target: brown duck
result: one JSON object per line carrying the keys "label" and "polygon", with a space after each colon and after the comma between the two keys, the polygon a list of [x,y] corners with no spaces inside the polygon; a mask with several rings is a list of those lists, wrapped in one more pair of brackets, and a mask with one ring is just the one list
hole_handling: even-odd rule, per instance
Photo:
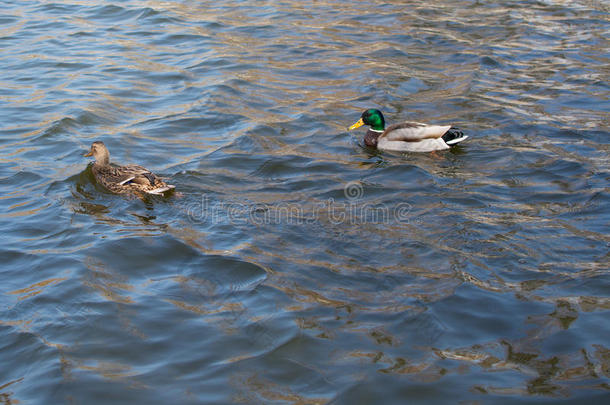
{"label": "brown duck", "polygon": [[122,166],[110,164],[109,153],[104,143],[100,141],[97,141],[92,144],[89,152],[83,156],[87,157],[92,156],[96,159],[92,167],[92,171],[96,181],[107,189],[112,192],[121,194],[126,193],[145,193],[159,195],[163,195],[173,190],[176,186],[167,184],[159,177],[142,166],[136,165],[128,165]]}

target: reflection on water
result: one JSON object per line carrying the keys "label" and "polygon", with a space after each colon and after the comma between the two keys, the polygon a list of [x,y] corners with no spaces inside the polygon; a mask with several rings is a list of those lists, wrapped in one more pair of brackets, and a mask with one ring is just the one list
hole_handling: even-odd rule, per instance
{"label": "reflection on water", "polygon": [[[485,402],[578,401],[608,396],[610,372],[607,317],[610,306],[608,276],[608,79],[608,6],[600,1],[441,2],[259,2],[255,5],[227,2],[102,1],[97,3],[32,1],[0,4],[0,99],[0,227],[2,242],[0,337],[3,368],[0,372],[1,403],[53,402],[361,404],[419,402]],[[390,123],[405,119],[457,125],[470,135],[469,141],[445,153],[407,155],[383,153],[361,147],[363,132],[344,131],[369,106],[382,109]],[[173,197],[143,199],[112,195],[95,183],[83,154],[93,140],[104,140],[119,163],[138,163],[168,178],[180,191]]]}

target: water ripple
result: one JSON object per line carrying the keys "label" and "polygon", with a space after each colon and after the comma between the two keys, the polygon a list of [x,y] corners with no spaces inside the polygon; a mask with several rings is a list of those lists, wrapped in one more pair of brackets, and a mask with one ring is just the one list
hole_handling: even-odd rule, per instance
{"label": "water ripple", "polygon": [[[5,402],[293,403],[403,403],[405,398],[430,402],[485,402],[578,401],[607,395],[609,381],[607,340],[609,215],[608,114],[608,6],[601,1],[434,2],[258,2],[254,5],[230,2],[165,2],[142,0],[89,2],[32,0],[0,4],[0,103],[0,230],[3,234],[0,327],[4,369],[0,373],[0,399]],[[381,153],[361,147],[361,133],[344,131],[368,107],[381,107],[389,123],[405,119],[453,124],[469,132],[469,141],[447,153],[405,155]],[[107,143],[114,162],[139,163],[166,177],[179,191],[171,198],[115,196],[96,184],[84,153],[95,139]]]}

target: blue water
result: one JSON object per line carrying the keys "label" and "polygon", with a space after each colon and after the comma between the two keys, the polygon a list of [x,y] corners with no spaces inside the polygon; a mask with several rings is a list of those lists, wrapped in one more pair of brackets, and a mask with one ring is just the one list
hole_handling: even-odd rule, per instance
{"label": "blue water", "polygon": [[[339,404],[601,402],[610,398],[609,164],[610,70],[610,9],[605,1],[584,1],[288,2],[102,1],[94,2],[31,0],[0,3],[0,313],[0,403],[9,404],[179,403],[184,404]],[[364,130],[345,132],[366,108],[381,108],[388,124],[408,120],[459,126],[470,138],[450,151],[419,154],[383,153],[363,147]],[[104,140],[115,163],[138,163],[165,177],[177,190],[173,196],[142,198],[112,194],[96,183],[84,154],[94,140]]]}

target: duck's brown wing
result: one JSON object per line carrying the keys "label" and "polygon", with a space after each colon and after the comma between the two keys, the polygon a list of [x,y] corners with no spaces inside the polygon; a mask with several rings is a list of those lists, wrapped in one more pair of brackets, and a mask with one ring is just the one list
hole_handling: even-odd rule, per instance
{"label": "duck's brown wing", "polygon": [[113,166],[109,165],[93,165],[92,171],[96,179],[100,182],[104,184],[121,184],[128,181],[134,177],[135,173],[131,171],[124,170],[124,167]]}
{"label": "duck's brown wing", "polygon": [[123,184],[128,186],[133,185],[139,190],[150,194],[161,195],[176,188],[174,187],[176,186],[165,183],[162,178],[161,178],[142,166],[136,165],[123,166],[126,172],[132,173],[132,176],[123,181]]}
{"label": "duck's brown wing", "polygon": [[123,166],[119,169],[125,173],[126,177],[120,184],[127,184],[131,182],[139,184],[145,186],[155,186],[158,184],[163,183],[161,179],[153,173],[147,169],[141,166],[137,165],[126,165],[128,166]]}
{"label": "duck's brown wing", "polygon": [[388,127],[380,137],[384,138],[388,141],[419,142],[426,139],[434,139],[442,137],[451,127],[450,125],[445,126],[439,125],[430,125],[414,122],[402,122],[404,123],[395,124]]}

